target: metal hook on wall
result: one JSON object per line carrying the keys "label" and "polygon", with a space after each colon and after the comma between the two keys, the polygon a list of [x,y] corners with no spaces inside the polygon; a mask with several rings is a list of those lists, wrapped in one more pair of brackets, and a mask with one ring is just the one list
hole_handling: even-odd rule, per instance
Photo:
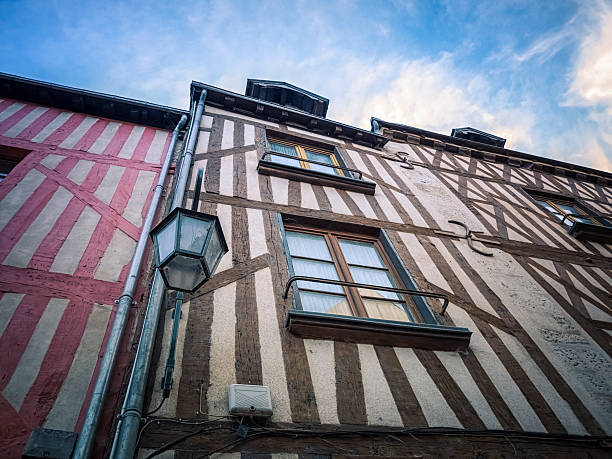
{"label": "metal hook on wall", "polygon": [[382,156],[386,159],[402,163],[404,163],[399,166],[407,169],[414,169],[414,165],[410,162],[408,158],[409,154],[408,152],[396,152],[394,156],[386,156],[388,155]]}
{"label": "metal hook on wall", "polygon": [[489,244],[496,245],[500,246],[500,242],[485,240],[478,238],[473,236],[483,232],[477,231],[473,231],[468,228],[466,224],[455,220],[448,220],[448,223],[453,224],[460,226],[464,229],[465,235],[457,235],[456,233],[447,231],[437,230],[434,231],[435,234],[457,237],[467,240],[469,247],[474,251],[482,255],[487,256],[493,256],[493,253],[484,251],[475,247],[473,242],[475,241],[483,243],[485,242]]}
{"label": "metal hook on wall", "polygon": [[408,157],[409,153],[405,152],[396,152],[396,156],[400,161],[404,163],[404,164],[400,166],[403,167],[407,169],[414,169],[414,165],[409,161]]}

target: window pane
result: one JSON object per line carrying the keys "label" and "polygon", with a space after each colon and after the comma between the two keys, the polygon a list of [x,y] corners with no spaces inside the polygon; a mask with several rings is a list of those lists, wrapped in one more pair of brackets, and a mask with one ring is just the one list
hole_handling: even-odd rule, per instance
{"label": "window pane", "polygon": [[[568,214],[584,214],[578,208],[570,204],[556,203],[562,210]],[[592,220],[588,218],[576,217],[567,217],[569,218],[565,220],[569,220],[573,222],[575,220],[585,223],[589,224],[593,224]]]}
{"label": "window pane", "polygon": [[301,164],[299,160],[280,156],[272,155],[269,156],[270,160],[277,163],[290,166],[297,167],[301,167]]}
{"label": "window pane", "polygon": [[[306,157],[311,160],[321,162],[328,164],[333,165],[333,162],[330,155],[326,154],[319,153],[307,150],[305,149]],[[324,166],[312,163],[308,163],[311,170],[330,174],[334,174],[338,175],[337,169]]]}
{"label": "window pane", "polygon": [[548,202],[544,201],[537,201],[539,205],[540,205],[552,213],[559,219],[563,219],[563,215],[555,208],[551,206]]}
{"label": "window pane", "polygon": [[536,202],[547,210],[551,212],[556,213],[558,214],[558,210],[551,206],[548,202],[539,200],[536,201]]}
{"label": "window pane", "polygon": [[180,239],[179,244],[181,249],[201,254],[206,237],[208,233],[208,229],[210,225],[210,221],[206,221],[194,218],[186,215],[182,215],[181,218]]}
{"label": "window pane", "polygon": [[286,235],[290,253],[293,256],[298,256],[330,261],[332,260],[327,244],[323,236],[297,232],[287,231]]}
{"label": "window pane", "polygon": [[[293,156],[297,158],[297,152],[295,147],[274,142],[270,140],[269,145],[271,151]],[[281,156],[270,155],[270,160],[278,163],[297,167],[301,167],[299,160],[295,159],[288,158]]]}
{"label": "window pane", "polygon": [[[297,258],[292,258],[295,275],[314,277],[325,279],[338,280],[338,275],[334,264],[330,262],[323,262],[308,260]],[[330,292],[343,293],[343,290],[341,286],[305,281],[298,281],[298,286],[301,288],[305,288]]]}
{"label": "window pane", "polygon": [[178,255],[174,257],[163,269],[170,285],[174,287],[186,290],[190,290],[204,280],[205,274],[203,269],[199,260]]}
{"label": "window pane", "polygon": [[276,152],[285,154],[297,157],[296,147],[292,146],[283,144],[272,141],[269,141],[270,150]]}
{"label": "window pane", "polygon": [[400,321],[411,321],[405,309],[405,303],[397,303],[386,301],[381,301],[366,299],[364,299],[364,304],[369,317],[372,318]]}
{"label": "window pane", "polygon": [[224,249],[221,243],[218,231],[213,227],[213,233],[211,236],[208,247],[205,254],[205,259],[207,267],[211,271],[210,274],[212,277],[213,272],[224,253]]}
{"label": "window pane", "polygon": [[574,217],[577,221],[588,224],[594,224],[594,221],[591,219],[578,217]]}
{"label": "window pane", "polygon": [[173,252],[175,248],[176,236],[176,227],[178,219],[179,218],[175,218],[167,225],[156,235],[158,254],[159,261],[162,262],[166,258]]}
{"label": "window pane", "polygon": [[569,204],[566,204],[555,202],[556,205],[566,213],[571,214],[575,214],[573,213],[579,214],[581,213],[577,208]]}
{"label": "window pane", "polygon": [[0,181],[2,181],[18,163],[19,162],[4,159],[0,159]]}
{"label": "window pane", "polygon": [[[396,287],[389,272],[381,270],[351,266],[349,269],[354,280],[358,283],[368,284],[387,287]],[[381,297],[391,299],[401,299],[401,295],[397,293],[392,292],[369,290],[371,289],[358,289],[361,296]]]}
{"label": "window pane", "polygon": [[373,244],[368,242],[356,241],[342,239],[338,239],[344,256],[348,264],[353,264],[367,266],[384,268],[385,266],[378,252]]}
{"label": "window pane", "polygon": [[345,296],[323,294],[317,293],[300,291],[300,297],[303,310],[324,313],[346,315],[352,315]]}

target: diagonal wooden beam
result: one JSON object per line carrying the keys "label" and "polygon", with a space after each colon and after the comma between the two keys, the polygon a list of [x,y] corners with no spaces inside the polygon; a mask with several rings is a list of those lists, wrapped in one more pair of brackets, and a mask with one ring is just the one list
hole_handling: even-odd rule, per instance
{"label": "diagonal wooden beam", "polygon": [[266,267],[269,266],[267,253],[244,262],[235,264],[232,268],[221,272],[215,275],[208,281],[196,292],[188,296],[188,299],[195,299],[200,297],[217,289],[230,284],[234,282]]}
{"label": "diagonal wooden beam", "polygon": [[83,190],[81,187],[64,176],[53,170],[39,164],[36,169],[43,173],[48,177],[53,180],[72,193],[75,197],[91,207],[105,219],[136,241],[140,238],[140,229],[126,219],[113,208],[96,197],[94,193]]}

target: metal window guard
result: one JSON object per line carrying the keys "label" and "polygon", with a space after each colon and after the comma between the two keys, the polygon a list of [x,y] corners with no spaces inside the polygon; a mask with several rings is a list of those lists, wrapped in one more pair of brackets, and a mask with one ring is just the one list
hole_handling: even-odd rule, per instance
{"label": "metal window guard", "polygon": [[443,299],[443,304],[441,314],[439,315],[444,316],[449,303],[447,295],[431,292],[427,292],[415,290],[403,289],[365,284],[346,281],[325,279],[305,276],[293,276],[288,279],[284,292],[283,299],[287,299],[289,290],[292,284],[297,281],[306,281],[336,285],[359,288],[398,293],[424,297]]}
{"label": "metal window guard", "polygon": [[348,168],[344,167],[312,160],[302,158],[282,153],[271,151],[266,151],[260,160],[264,160],[266,156],[277,156],[284,157],[298,161],[311,163],[345,171],[358,174],[359,175],[358,179],[363,180],[363,176],[362,172],[356,169]]}

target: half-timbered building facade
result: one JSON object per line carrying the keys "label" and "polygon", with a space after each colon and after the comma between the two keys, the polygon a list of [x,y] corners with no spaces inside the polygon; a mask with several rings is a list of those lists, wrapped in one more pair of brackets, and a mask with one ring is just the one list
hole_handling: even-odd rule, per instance
{"label": "half-timbered building facade", "polygon": [[[609,457],[612,431],[612,177],[610,173],[505,149],[504,139],[470,128],[458,128],[447,136],[374,117],[368,130],[327,119],[328,99],[283,82],[249,79],[245,96],[193,81],[190,90],[190,112],[5,76],[0,76],[0,264],[0,347],[2,446],[9,457],[19,457],[32,429],[80,433],[117,306],[151,201],[151,197],[180,117],[189,113],[186,141],[175,149],[178,179],[167,181],[168,196],[183,172],[189,173],[182,206],[218,217],[228,249],[211,278],[182,301],[181,314],[174,314],[175,294],[168,290],[156,328],[150,362],[126,373],[144,341],[127,326],[91,457],[130,457],[114,433],[125,419],[139,417],[134,457],[196,458],[467,457]],[[142,407],[121,408],[123,392],[132,390],[135,373],[149,371]],[[145,316],[153,268],[145,262],[131,315]],[[166,201],[155,218],[159,222],[170,208]],[[193,155],[193,163],[181,169],[178,163]]]}
{"label": "half-timbered building facade", "polygon": [[[132,258],[170,140],[170,133],[183,114],[181,110],[0,74],[0,81],[0,274],[0,457],[20,458],[32,430],[65,432],[68,437],[47,437],[51,443],[29,450],[31,454],[42,453],[60,438],[74,445],[74,433],[80,431],[101,359],[117,309],[116,300],[121,296]],[[118,357],[100,427],[101,449],[94,454],[100,456],[110,429],[114,408],[127,364],[131,332]],[[135,305],[128,320],[128,330],[137,310]],[[43,457],[56,457],[59,446]],[[146,292],[140,284],[134,298]]]}
{"label": "half-timbered building facade", "polygon": [[[146,419],[138,439],[141,457],[283,457],[294,458],[363,456],[430,457],[606,457],[612,426],[611,306],[612,302],[612,174],[504,149],[492,136],[468,129],[446,136],[374,118],[369,132],[326,119],[327,99],[283,83],[250,79],[244,96],[199,83],[191,84],[192,105],[207,91],[185,206],[199,198],[198,210],[219,217],[229,249],[212,278],[184,302],[177,340],[173,390],[157,412]],[[231,415],[227,392],[233,384],[267,386],[274,410],[269,420]],[[172,309],[167,311],[158,332],[146,405],[150,411],[161,405],[160,384],[171,342]],[[200,196],[194,196],[197,170],[204,171]]]}

